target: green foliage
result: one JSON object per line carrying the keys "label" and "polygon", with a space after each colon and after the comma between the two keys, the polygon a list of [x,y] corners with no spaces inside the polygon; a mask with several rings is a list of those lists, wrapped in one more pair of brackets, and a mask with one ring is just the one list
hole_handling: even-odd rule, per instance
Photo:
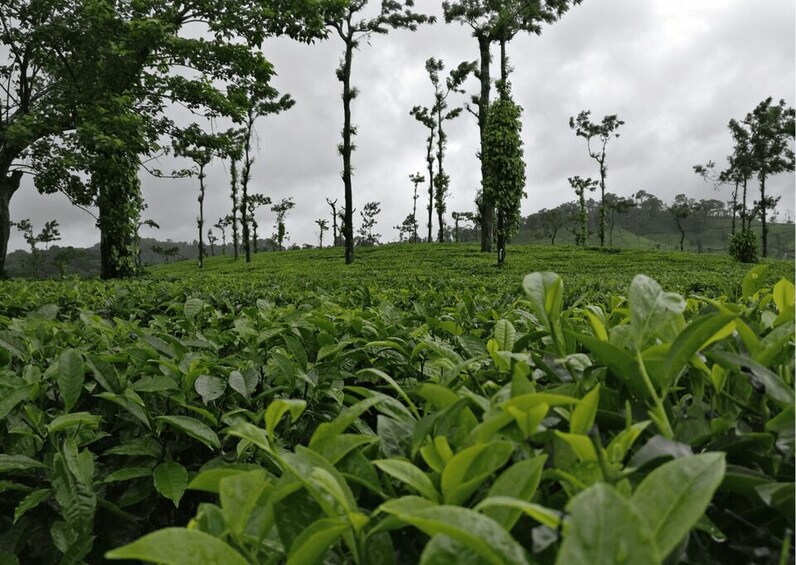
{"label": "green foliage", "polygon": [[[275,254],[266,278],[255,271],[214,276],[211,267],[234,265],[232,257],[211,258],[203,278],[178,276],[181,265],[171,266],[175,280],[140,280],[106,285],[96,282],[9,283],[0,288],[0,549],[22,562],[99,561],[103,557],[161,562],[371,562],[374,555],[386,562],[578,562],[584,554],[607,563],[625,556],[635,562],[688,561],[708,564],[749,561],[762,554],[777,557],[790,522],[793,464],[793,283],[787,262],[756,269],[740,285],[693,294],[695,282],[716,284],[739,266],[717,257],[715,276],[680,271],[663,257],[611,256],[573,248],[534,260],[574,270],[565,279],[549,271],[519,277],[508,268],[497,277],[487,259],[455,245],[440,246],[456,270],[417,265],[417,245],[364,250],[353,277],[342,266],[308,274],[306,264],[327,251]],[[625,283],[577,277],[583,270],[612,269]],[[661,282],[627,273],[665,263]],[[380,271],[370,259],[389,253],[394,265]]]}
{"label": "green foliage", "polygon": [[757,236],[751,229],[743,229],[731,236],[729,241],[728,250],[729,255],[735,260],[744,263],[754,263],[758,262],[760,255],[760,248]]}
{"label": "green foliage", "polygon": [[495,232],[498,240],[498,264],[502,263],[505,255],[505,242],[518,230],[520,215],[520,202],[525,195],[525,164],[523,158],[521,131],[521,108],[512,101],[508,84],[503,84],[500,98],[490,105],[483,140],[483,170],[482,189],[486,199],[494,204],[497,214],[497,224]]}

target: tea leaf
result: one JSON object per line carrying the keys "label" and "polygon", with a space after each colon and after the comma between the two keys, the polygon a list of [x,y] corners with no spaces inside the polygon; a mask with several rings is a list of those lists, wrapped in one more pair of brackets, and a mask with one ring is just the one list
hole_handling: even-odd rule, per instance
{"label": "tea leaf", "polygon": [[60,355],[58,363],[57,383],[66,412],[70,411],[79,398],[82,390],[84,379],[84,366],[82,358],[78,352],[73,349],[67,349]]}
{"label": "tea leaf", "polygon": [[173,502],[175,507],[179,507],[179,503],[187,486],[188,475],[186,469],[178,463],[173,461],[167,461],[157,466],[153,471],[154,485],[158,492]]}
{"label": "tea leaf", "polygon": [[194,418],[183,416],[160,416],[155,419],[162,421],[174,427],[201,442],[211,449],[220,449],[221,445],[218,437],[213,430],[203,423]]}
{"label": "tea leaf", "polygon": [[668,555],[701,517],[724,476],[725,468],[724,453],[707,453],[698,455],[676,459],[657,468],[644,479],[631,498],[631,503],[644,517],[654,535],[656,545],[662,556]]}
{"label": "tea leaf", "polygon": [[194,565],[200,563],[215,563],[227,565],[248,565],[248,561],[230,546],[222,541],[202,531],[180,528],[165,528],[145,536],[132,543],[106,553],[104,558],[146,561],[168,565]]}
{"label": "tea leaf", "polygon": [[612,487],[604,483],[598,483],[573,497],[566,508],[570,514],[568,530],[556,559],[556,564],[565,565],[614,565],[618,563],[625,563],[637,565],[661,564],[661,554],[656,545],[653,533],[639,510]]}

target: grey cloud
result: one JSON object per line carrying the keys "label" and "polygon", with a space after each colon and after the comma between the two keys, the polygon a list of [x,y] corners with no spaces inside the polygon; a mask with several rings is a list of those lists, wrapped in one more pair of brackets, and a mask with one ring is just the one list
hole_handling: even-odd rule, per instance
{"label": "grey cloud", "polygon": [[[587,0],[537,36],[519,36],[509,45],[514,96],[525,111],[523,121],[529,197],[523,204],[524,214],[575,199],[565,179],[570,175],[597,175],[596,165],[586,154],[585,143],[568,128],[568,117],[590,107],[595,117],[616,112],[626,122],[620,138],[612,142],[608,158],[610,191],[627,195],[643,188],[670,202],[681,191],[698,198],[729,198],[728,190],[717,193],[692,173],[691,165],[711,159],[721,163],[732,148],[726,125],[730,118],[741,118],[769,94],[794,106],[794,3],[777,1],[683,0]],[[477,44],[467,27],[439,22],[413,33],[401,31],[374,38],[354,54],[353,82],[362,92],[353,107],[353,121],[360,127],[354,160],[354,202],[358,211],[371,199],[383,203],[377,230],[389,240],[398,238],[393,229],[411,210],[412,187],[407,175],[424,169],[424,129],[408,114],[413,104],[431,105],[432,91],[423,66],[427,57],[443,58],[448,67],[477,58]],[[343,47],[334,35],[328,41],[309,46],[282,39],[268,40],[263,49],[277,70],[276,88],[292,94],[298,104],[286,114],[263,118],[258,124],[260,150],[252,175],[252,189],[278,199],[292,195],[298,204],[287,219],[293,243],[317,243],[315,219],[331,215],[324,198],[344,200],[337,149],[342,125],[340,86],[334,75]],[[151,206],[146,215],[162,224],[160,232],[145,232],[164,239],[189,240],[196,238],[196,180],[168,181],[142,176],[145,197]],[[447,210],[470,210],[480,182],[477,123],[466,112],[448,128],[449,145],[446,163],[453,189]],[[41,226],[46,219],[58,218],[66,242],[84,246],[99,240],[93,219],[56,197],[41,197],[27,185],[11,203],[14,218],[31,217]],[[227,167],[218,162],[209,170],[206,215],[210,225],[229,208]],[[780,175],[771,184],[773,194],[783,195],[780,211],[794,210],[793,175]],[[272,233],[273,213],[263,209],[257,214],[263,236]],[[419,213],[425,214],[425,189],[420,187]],[[25,243],[16,236],[11,245],[19,247]],[[428,9],[441,17],[438,3]],[[478,87],[474,80],[468,85],[474,93]]]}

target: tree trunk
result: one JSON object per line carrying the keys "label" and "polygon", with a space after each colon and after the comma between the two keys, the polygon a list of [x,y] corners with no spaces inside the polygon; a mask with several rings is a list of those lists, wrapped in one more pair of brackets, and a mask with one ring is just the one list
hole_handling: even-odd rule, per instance
{"label": "tree trunk", "polygon": [[732,220],[731,235],[734,235],[736,230],[737,201],[738,192],[739,188],[739,184],[736,180],[733,194],[732,207]]}
{"label": "tree trunk", "polygon": [[343,100],[344,118],[342,151],[343,165],[342,175],[344,186],[344,198],[345,202],[343,232],[343,236],[345,240],[345,264],[351,264],[354,260],[353,200],[352,189],[352,167],[351,163],[352,145],[352,121],[350,104],[355,95],[350,84],[354,42],[350,33],[345,42],[345,53],[339,80],[343,81]]}
{"label": "tree trunk", "polygon": [[433,238],[433,215],[434,187],[433,183],[434,175],[433,138],[433,130],[430,130],[429,137],[427,141],[427,162],[429,177],[429,186],[428,190],[429,196],[429,202],[427,207],[428,213],[428,220],[427,227],[428,229],[427,242],[432,244]]}
{"label": "tree trunk", "polygon": [[199,215],[197,220],[197,224],[199,233],[199,263],[198,261],[199,268],[203,268],[204,249],[203,238],[203,226],[204,222],[203,217],[203,204],[205,191],[204,182],[205,175],[204,174],[204,165],[202,165],[199,170],[200,192],[198,199],[199,205]]}
{"label": "tree trunk", "polygon": [[501,38],[500,43],[500,56],[501,54],[500,64],[501,80],[505,86],[507,81],[508,69],[508,65],[506,53],[506,40]]}
{"label": "tree trunk", "polygon": [[99,218],[101,262],[100,275],[102,279],[111,279],[135,276],[139,270],[139,245],[138,228],[142,201],[138,173],[138,157],[122,150],[117,152],[105,152],[96,162],[97,167],[92,172],[91,183],[97,187],[97,203],[99,210]]}
{"label": "tree trunk", "polygon": [[438,237],[438,243],[444,243],[444,214],[445,182],[443,165],[444,153],[444,134],[442,126],[442,109],[438,107],[437,114],[437,124],[438,128],[437,137],[437,178],[438,182],[436,187],[437,195]]}
{"label": "tree trunk", "polygon": [[239,202],[238,201],[238,192],[237,163],[237,159],[232,159],[231,162],[230,172],[231,176],[231,197],[233,205],[232,212],[232,240],[233,245],[234,259],[237,260],[239,256],[239,244],[238,221],[238,217],[237,215]]}
{"label": "tree trunk", "polygon": [[480,152],[482,183],[482,203],[480,207],[481,221],[481,252],[492,252],[494,206],[491,195],[483,183],[485,176],[485,167],[483,158],[484,150],[484,138],[489,104],[491,83],[490,74],[490,41],[487,35],[478,35],[480,62],[480,70],[479,77],[481,85],[481,90],[479,100],[479,113],[478,118],[480,134]]}
{"label": "tree trunk", "polygon": [[766,176],[762,175],[760,179],[760,186],[761,200],[760,207],[761,211],[762,233],[762,257],[767,257],[767,237],[768,233],[767,224],[767,213],[765,187]]}
{"label": "tree trunk", "polygon": [[747,209],[747,189],[748,179],[744,177],[743,183],[742,206],[741,216],[742,226],[742,231],[751,228],[751,221],[748,216]]}
{"label": "tree trunk", "polygon": [[241,224],[242,230],[242,242],[244,246],[245,260],[247,263],[251,263],[251,252],[250,239],[249,220],[247,212],[248,202],[248,183],[250,178],[252,162],[250,154],[251,146],[251,133],[253,125],[253,119],[250,109],[250,114],[247,123],[247,133],[244,146],[244,159],[241,182],[242,195],[240,201]]}
{"label": "tree trunk", "polygon": [[23,172],[19,171],[8,172],[6,169],[5,171],[0,172],[0,278],[3,278],[10,234],[11,223],[10,208],[10,201],[13,195],[18,189],[20,185]]}
{"label": "tree trunk", "polygon": [[505,260],[506,235],[505,216],[505,212],[501,210],[498,210],[497,217],[497,262],[498,266],[502,266]]}
{"label": "tree trunk", "polygon": [[604,248],[605,238],[606,217],[605,204],[605,186],[606,170],[604,163],[605,158],[603,152],[603,158],[599,161],[600,167],[600,182],[601,198],[599,212],[599,228],[600,246]]}

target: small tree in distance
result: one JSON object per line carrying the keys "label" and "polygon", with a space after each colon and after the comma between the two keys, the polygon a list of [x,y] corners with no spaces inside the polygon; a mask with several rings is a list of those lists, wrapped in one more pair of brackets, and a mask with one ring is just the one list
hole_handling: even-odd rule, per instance
{"label": "small tree in distance", "polygon": [[[410,217],[411,219],[410,223],[412,226],[411,238],[413,243],[418,243],[419,239],[418,231],[417,210],[417,201],[419,197],[418,192],[418,185],[425,182],[425,177],[419,172],[409,176],[410,180],[413,184],[414,191],[413,194],[413,209]],[[405,220],[404,224],[406,224]]]}
{"label": "small tree in distance", "polygon": [[24,239],[30,248],[30,257],[29,259],[34,279],[39,279],[39,267],[42,261],[40,250],[38,248],[38,243],[44,243],[46,250],[51,242],[60,240],[60,234],[58,229],[58,222],[54,220],[45,223],[44,227],[38,234],[34,234],[34,229],[30,219],[24,219],[14,224],[23,235]]}
{"label": "small tree in distance", "polygon": [[382,234],[374,234],[373,229],[376,223],[376,216],[381,212],[380,203],[373,201],[365,204],[362,212],[360,212],[362,219],[362,225],[358,231],[360,244],[365,245],[376,245]]}
{"label": "small tree in distance", "polygon": [[[271,198],[260,194],[255,194],[247,196],[246,200],[248,213],[247,222],[251,227],[252,236],[251,245],[249,245],[249,242],[245,242],[247,248],[251,248],[254,254],[258,252],[257,243],[257,230],[259,226],[258,222],[256,220],[256,210],[257,208],[271,204]],[[248,234],[248,229],[243,231]]]}
{"label": "small tree in distance", "polygon": [[315,222],[319,228],[319,248],[323,248],[323,235],[325,231],[328,231],[328,221],[325,219],[316,219]]}
{"label": "small tree in distance", "polygon": [[693,214],[695,210],[695,207],[693,199],[689,199],[684,193],[676,195],[674,203],[668,208],[675,222],[680,233],[679,250],[684,251],[684,241],[685,235],[684,224],[685,220]]}
{"label": "small tree in distance", "polygon": [[286,229],[285,220],[288,212],[296,205],[291,197],[281,199],[280,203],[276,204],[271,207],[271,211],[276,213],[277,217],[275,226],[276,232],[274,236],[275,241],[279,250],[284,250],[283,243],[287,237],[288,233]]}
{"label": "small tree in distance", "polygon": [[[600,217],[599,231],[600,245],[604,247],[605,241],[606,216],[605,195],[605,181],[607,176],[606,157],[607,145],[611,138],[617,138],[621,135],[615,131],[625,123],[618,119],[617,115],[606,115],[600,123],[592,122],[590,116],[591,111],[587,110],[579,113],[577,117],[570,117],[569,125],[571,129],[575,130],[577,136],[582,137],[586,140],[588,153],[599,165],[600,180],[599,185],[601,193],[599,213]],[[598,149],[592,149],[592,140],[596,137]]]}
{"label": "small tree in distance", "polygon": [[588,236],[589,232],[588,227],[588,212],[587,214],[585,195],[586,191],[594,192],[597,187],[597,181],[590,178],[583,178],[576,176],[568,178],[568,182],[573,189],[578,197],[578,207],[579,205],[578,220],[579,230],[576,234],[576,245],[581,246],[586,246]]}

